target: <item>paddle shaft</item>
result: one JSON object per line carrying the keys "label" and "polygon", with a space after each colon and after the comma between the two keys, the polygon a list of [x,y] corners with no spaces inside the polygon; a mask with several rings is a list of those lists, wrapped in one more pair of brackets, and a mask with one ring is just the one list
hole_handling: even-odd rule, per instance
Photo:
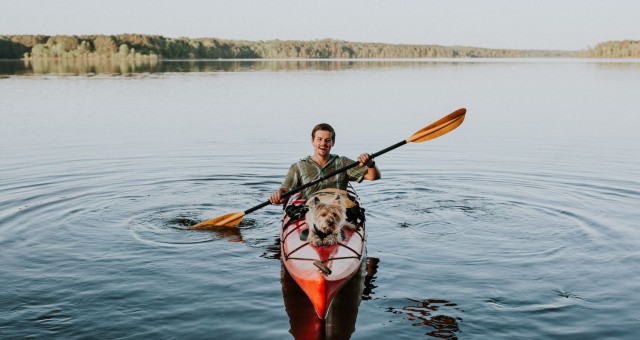
{"label": "paddle shaft", "polygon": [[[322,177],[286,192],[281,194],[281,197],[284,198],[288,197],[300,191],[317,184],[325,180],[359,165],[358,160],[344,167],[327,174]],[[404,140],[369,156],[373,159],[385,153],[395,149],[408,143]],[[245,215],[271,204],[272,203],[268,200],[260,204],[249,209],[244,211]]]}

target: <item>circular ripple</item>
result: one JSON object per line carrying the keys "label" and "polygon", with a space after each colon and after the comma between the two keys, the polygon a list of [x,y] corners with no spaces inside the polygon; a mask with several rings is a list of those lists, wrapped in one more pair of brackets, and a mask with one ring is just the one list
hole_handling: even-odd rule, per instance
{"label": "circular ripple", "polygon": [[174,246],[189,245],[212,242],[218,240],[224,240],[234,242],[244,242],[239,228],[221,228],[203,231],[189,230],[186,228],[199,222],[194,215],[188,215],[184,213],[187,209],[183,207],[176,207],[166,208],[157,210],[160,211],[152,211],[135,218],[129,222],[131,232],[138,241],[152,244]]}

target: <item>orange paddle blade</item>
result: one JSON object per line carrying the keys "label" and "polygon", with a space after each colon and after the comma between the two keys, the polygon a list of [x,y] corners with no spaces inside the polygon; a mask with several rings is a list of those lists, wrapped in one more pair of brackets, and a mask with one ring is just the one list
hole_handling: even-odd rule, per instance
{"label": "orange paddle blade", "polygon": [[466,112],[466,108],[462,108],[455,111],[430,125],[416,132],[406,140],[407,143],[412,142],[422,142],[436,138],[445,134],[455,129],[463,122]]}
{"label": "orange paddle blade", "polygon": [[243,216],[245,216],[245,212],[238,212],[236,213],[232,213],[228,214],[205,221],[192,226],[188,227],[188,229],[201,230],[208,229],[212,229],[218,227],[234,227],[238,225],[242,220]]}

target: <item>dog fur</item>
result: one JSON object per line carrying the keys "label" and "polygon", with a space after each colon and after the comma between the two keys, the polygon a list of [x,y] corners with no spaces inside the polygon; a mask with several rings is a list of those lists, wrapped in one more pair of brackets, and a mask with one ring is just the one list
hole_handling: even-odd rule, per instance
{"label": "dog fur", "polygon": [[315,246],[324,246],[337,244],[343,240],[342,233],[342,227],[345,226],[352,228],[356,227],[354,225],[346,222],[346,200],[339,193],[334,196],[325,195],[312,197],[307,203],[309,210],[306,215],[306,220],[309,227],[309,232],[308,241]]}

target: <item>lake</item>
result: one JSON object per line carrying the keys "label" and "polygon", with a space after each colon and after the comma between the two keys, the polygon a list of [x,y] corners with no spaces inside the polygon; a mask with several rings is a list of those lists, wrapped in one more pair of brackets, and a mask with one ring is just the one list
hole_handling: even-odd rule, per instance
{"label": "lake", "polygon": [[[631,60],[533,59],[446,60],[164,61],[155,64],[97,65],[0,61],[0,338],[223,338],[244,339],[499,338],[634,339],[640,331],[640,134],[640,61]],[[311,305],[281,266],[277,237],[282,208],[271,205],[247,216],[239,227],[209,231],[185,231],[183,226],[261,204],[279,186],[291,163],[312,153],[310,130],[316,123],[329,122],[337,131],[334,153],[354,158],[362,152],[374,153],[409,137],[412,133],[463,106],[469,111],[457,130],[429,142],[408,144],[376,159],[383,179],[354,185],[367,212],[368,242],[367,268],[342,291],[327,322],[316,320]]]}

